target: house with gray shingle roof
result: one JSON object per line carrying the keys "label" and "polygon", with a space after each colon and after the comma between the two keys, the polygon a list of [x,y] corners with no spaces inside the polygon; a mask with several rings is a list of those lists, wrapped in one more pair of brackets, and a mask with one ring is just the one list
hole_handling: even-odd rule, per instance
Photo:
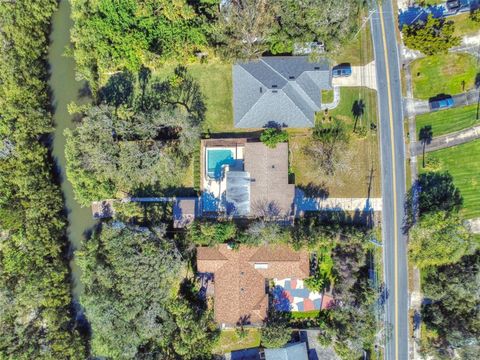
{"label": "house with gray shingle roof", "polygon": [[321,109],[321,90],[332,90],[330,68],[327,59],[316,62],[309,62],[307,56],[283,56],[281,57],[263,57],[256,61],[234,64],[233,69],[233,94],[234,124],[236,128],[262,128],[270,126],[276,126],[296,128],[306,128],[314,126],[315,118],[315,113]]}

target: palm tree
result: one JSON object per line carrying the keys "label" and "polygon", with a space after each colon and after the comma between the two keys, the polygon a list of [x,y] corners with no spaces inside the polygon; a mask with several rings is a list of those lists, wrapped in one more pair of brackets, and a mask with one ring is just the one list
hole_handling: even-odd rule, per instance
{"label": "palm tree", "polygon": [[426,125],[420,129],[419,135],[419,139],[421,142],[423,146],[423,155],[422,166],[424,169],[425,165],[425,153],[426,145],[431,143],[432,137],[433,137],[433,133],[431,125]]}

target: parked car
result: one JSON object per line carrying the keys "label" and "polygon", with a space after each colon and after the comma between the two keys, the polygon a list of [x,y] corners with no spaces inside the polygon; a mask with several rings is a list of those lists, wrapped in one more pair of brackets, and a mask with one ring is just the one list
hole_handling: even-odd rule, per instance
{"label": "parked car", "polygon": [[434,99],[429,101],[429,105],[432,111],[433,110],[437,110],[449,108],[453,106],[454,105],[454,101],[452,97],[444,97],[446,98],[438,99]]}
{"label": "parked car", "polygon": [[351,76],[352,72],[352,70],[350,64],[341,64],[332,68],[332,76],[335,77],[346,77]]}
{"label": "parked car", "polygon": [[447,0],[446,5],[448,10],[454,10],[459,8],[460,6],[461,5],[459,0]]}

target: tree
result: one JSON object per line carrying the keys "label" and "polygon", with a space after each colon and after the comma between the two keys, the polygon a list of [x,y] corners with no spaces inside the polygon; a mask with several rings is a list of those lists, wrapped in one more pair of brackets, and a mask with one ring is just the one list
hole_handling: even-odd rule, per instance
{"label": "tree", "polygon": [[432,126],[428,125],[421,128],[419,134],[419,140],[421,141],[422,145],[422,167],[425,168],[425,153],[426,145],[431,143],[431,142],[433,135]]}
{"label": "tree", "polygon": [[174,358],[175,354],[187,359],[208,358],[214,333],[210,314],[195,311],[178,293],[184,264],[172,241],[165,238],[165,227],[156,228],[154,232],[144,228],[129,226],[117,222],[103,224],[85,244],[77,254],[78,263],[82,271],[82,282],[85,287],[81,300],[92,328],[93,336],[91,341],[92,353],[97,356],[103,356],[118,359],[127,359],[143,357],[147,354],[163,354],[168,358]]}
{"label": "tree", "polygon": [[266,326],[261,329],[261,345],[267,348],[276,348],[283,347],[291,338],[292,331],[284,322],[278,321],[270,321]]}
{"label": "tree", "polygon": [[455,185],[452,176],[447,172],[427,172],[419,175],[416,185],[419,190],[419,195],[418,199],[420,214],[424,214],[428,212],[444,211],[451,212],[457,212],[460,210],[463,200],[459,190]]}
{"label": "tree", "polygon": [[423,268],[430,266],[437,266],[454,263],[460,260],[461,257],[471,252],[474,247],[471,235],[462,218],[456,214],[449,214],[440,210],[439,212],[429,213],[422,216],[417,224],[413,226],[410,233],[409,252],[411,261],[418,267]]}
{"label": "tree", "polygon": [[478,7],[477,9],[471,10],[470,14],[470,18],[471,20],[476,22],[480,22],[480,10]]}
{"label": "tree", "polygon": [[107,73],[127,69],[135,72],[139,70],[142,64],[152,62],[162,63],[168,60],[175,60],[182,62],[187,59],[191,59],[196,53],[208,50],[215,17],[215,10],[218,4],[210,0],[203,0],[192,2],[181,0],[173,2],[169,0],[124,1],[104,0],[93,2],[82,0],[74,0],[72,4],[72,17],[74,21],[74,26],[72,30],[72,41],[74,45],[74,53],[78,70],[82,77],[88,81],[92,87],[96,90],[98,78],[103,76]]}
{"label": "tree", "polygon": [[189,303],[181,298],[176,301],[172,301],[169,307],[169,310],[173,316],[177,326],[176,330],[173,336],[173,347],[176,353],[183,359],[188,360],[210,359],[212,355],[212,349],[218,335],[218,331],[211,312],[209,312],[205,315],[195,311]]}
{"label": "tree", "polygon": [[181,182],[200,135],[200,127],[204,114],[203,99],[196,84],[184,68],[177,68],[170,78],[164,81],[142,76],[142,72],[136,76],[121,73],[112,76],[106,85],[98,91],[100,104],[92,107],[86,111],[80,125],[73,129],[65,132],[67,140],[66,145],[67,175],[74,188],[76,198],[83,205],[88,206],[91,201],[114,197],[118,190],[131,194],[142,193],[146,190],[160,192]]}
{"label": "tree", "polygon": [[425,279],[422,283],[422,289],[426,298],[431,299],[422,307],[422,316],[427,328],[437,335],[432,338],[427,338],[428,343],[422,345],[423,350],[430,355],[442,355],[449,358],[454,357],[455,352],[463,354],[466,359],[476,357],[467,357],[467,353],[478,347],[478,339],[480,335],[480,322],[478,309],[480,305],[480,294],[478,290],[480,286],[480,252],[463,257],[458,263],[427,269],[425,273]]}
{"label": "tree", "polygon": [[237,233],[237,229],[236,225],[232,222],[224,222],[212,223],[195,221],[188,229],[187,232],[187,237],[190,242],[196,245],[213,246],[219,244],[225,243],[229,241],[235,241]]}
{"label": "tree", "polygon": [[350,140],[344,124],[340,120],[334,119],[333,123],[329,125],[316,125],[313,131],[312,138],[308,145],[304,149],[304,151],[314,164],[315,168],[324,175],[331,176],[339,172],[344,172],[350,170],[351,166],[351,155],[346,146]]}
{"label": "tree", "polygon": [[341,45],[347,41],[353,34],[358,26],[358,21],[359,13],[363,5],[362,1],[350,0],[337,1],[333,0],[308,0],[304,1],[288,0],[277,0],[278,5],[278,26],[275,32],[270,39],[270,49],[274,53],[292,52],[294,43],[306,43],[314,41],[318,41],[323,43],[328,51],[333,52],[339,49]]}
{"label": "tree", "polygon": [[285,131],[278,128],[266,128],[262,133],[260,137],[260,141],[270,148],[276,148],[277,144],[279,143],[288,141],[288,133]]}
{"label": "tree", "polygon": [[93,355],[117,358],[134,358],[144,348],[150,352],[167,347],[175,329],[175,322],[167,310],[167,304],[174,294],[180,280],[179,275],[182,264],[178,252],[165,238],[139,228],[127,227],[121,223],[105,223],[100,230],[94,233],[91,239],[86,242],[82,250],[77,253],[77,259],[82,272],[81,280],[85,288],[81,301],[93,331],[91,345]]}
{"label": "tree", "polygon": [[217,35],[217,40],[220,52],[224,58],[232,60],[241,59],[252,59],[259,58],[268,48],[268,39],[276,27],[275,18],[278,11],[275,2],[264,0],[235,0],[225,2],[221,5],[220,10]]}
{"label": "tree", "polygon": [[430,14],[426,22],[420,21],[408,26],[407,25],[403,26],[402,30],[404,42],[406,46],[412,49],[418,50],[427,55],[432,55],[441,53],[445,53],[452,47],[460,44],[460,38],[454,35],[454,30],[455,30],[453,21],[448,21],[443,18],[435,18]]}

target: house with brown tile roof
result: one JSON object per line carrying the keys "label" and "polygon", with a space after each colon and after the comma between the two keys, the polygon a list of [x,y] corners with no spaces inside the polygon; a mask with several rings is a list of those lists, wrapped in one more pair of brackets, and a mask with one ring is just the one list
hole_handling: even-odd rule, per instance
{"label": "house with brown tile roof", "polygon": [[309,276],[309,255],[307,251],[296,251],[286,245],[266,245],[258,247],[250,247],[242,245],[235,250],[225,243],[214,247],[197,247],[197,270],[201,273],[214,273],[214,314],[216,322],[223,327],[235,326],[240,323],[246,324],[261,325],[267,316],[269,300],[268,295],[268,285],[269,279],[282,278],[295,278],[302,279]]}

